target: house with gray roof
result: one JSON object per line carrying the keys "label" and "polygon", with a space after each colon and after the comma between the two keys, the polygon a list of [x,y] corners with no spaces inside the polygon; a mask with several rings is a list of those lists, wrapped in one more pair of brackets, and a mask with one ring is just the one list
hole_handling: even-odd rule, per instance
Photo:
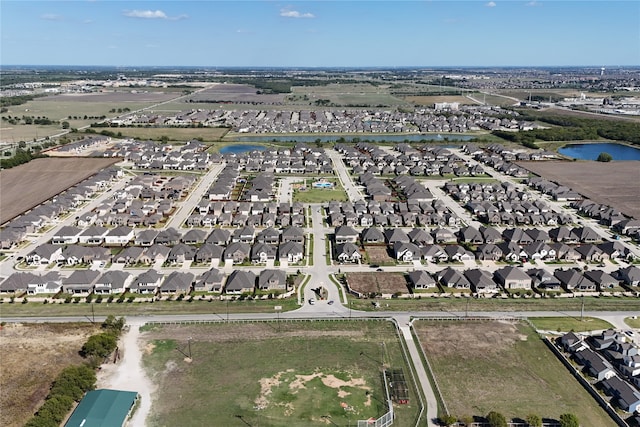
{"label": "house with gray roof", "polygon": [[239,264],[243,262],[250,257],[251,247],[248,243],[235,242],[231,242],[225,249],[223,255],[225,262],[229,262],[230,261],[234,264]]}
{"label": "house with gray roof", "polygon": [[26,255],[25,260],[27,264],[32,265],[46,265],[57,261],[62,259],[63,246],[46,243],[35,248],[33,251]]}
{"label": "house with gray roof", "polygon": [[7,294],[19,294],[26,293],[30,295],[49,294],[54,294],[60,291],[62,287],[62,279],[59,272],[51,271],[42,275],[26,272],[14,272],[0,284],[0,293]]}
{"label": "house with gray roof", "polygon": [[221,293],[224,281],[224,276],[218,269],[212,268],[199,276],[196,281],[194,285],[194,291],[206,291],[208,292]]}
{"label": "house with gray roof", "polygon": [[127,272],[115,270],[111,270],[105,272],[99,277],[95,283],[94,293],[98,295],[109,294],[119,294],[124,292],[126,288],[126,284],[130,274]]}
{"label": "house with gray roof", "polygon": [[459,271],[454,269],[450,267],[448,267],[443,270],[435,274],[439,283],[444,287],[454,289],[470,289],[471,285],[467,278]]}
{"label": "house with gray roof", "polygon": [[138,232],[135,237],[134,240],[135,245],[139,246],[143,246],[147,247],[153,245],[155,242],[155,238],[159,235],[159,230],[153,229],[145,229]]}
{"label": "house with gray roof", "polygon": [[335,247],[335,258],[338,262],[343,263],[360,263],[362,256],[359,251],[358,247],[354,244],[350,242],[348,242],[341,244],[337,244]]}
{"label": "house with gray roof", "polygon": [[409,278],[409,282],[411,286],[414,290],[420,290],[433,289],[438,288],[435,279],[427,272],[423,270],[414,270],[408,274]]}
{"label": "house with gray roof", "polygon": [[124,246],[133,240],[135,236],[134,229],[130,227],[124,226],[119,226],[109,230],[104,237],[104,244],[108,246]]}
{"label": "house with gray roof", "polygon": [[194,274],[189,272],[174,271],[167,276],[164,280],[159,289],[161,294],[188,294],[191,290],[194,280]]}
{"label": "house with gray roof", "polygon": [[72,294],[90,294],[94,289],[95,284],[100,275],[100,272],[92,270],[75,270],[71,275],[62,281],[62,288],[65,293]]}
{"label": "house with gray roof", "polygon": [[522,269],[512,266],[507,266],[494,271],[494,277],[497,283],[504,287],[506,289],[531,289],[531,279]]}
{"label": "house with gray roof", "polygon": [[472,291],[479,294],[486,294],[497,293],[499,290],[497,283],[493,279],[491,273],[484,270],[478,269],[465,270],[464,275],[470,282]]}
{"label": "house with gray roof", "polygon": [[224,290],[228,294],[242,294],[253,293],[256,285],[256,274],[250,271],[238,270],[234,270],[229,276],[226,282]]}
{"label": "house with gray roof", "polygon": [[289,241],[280,244],[278,248],[278,258],[281,262],[285,260],[289,263],[296,263],[301,262],[304,258],[304,248],[302,244],[297,242]]}
{"label": "house with gray roof", "polygon": [[205,243],[196,250],[194,257],[194,261],[198,263],[209,263],[214,261],[219,263],[222,258],[224,250],[225,249],[221,246],[209,243]]}
{"label": "house with gray roof", "polygon": [[135,278],[131,284],[130,291],[134,293],[147,294],[156,294],[157,291],[162,282],[163,275],[154,269],[151,269],[147,271],[142,273]]}
{"label": "house with gray roof", "polygon": [[280,270],[270,269],[266,269],[261,271],[258,277],[258,289],[264,291],[269,291],[273,290],[280,291],[287,291],[287,286],[286,275],[284,271]]}
{"label": "house with gray roof", "polygon": [[359,234],[356,230],[351,227],[347,226],[340,226],[335,229],[334,236],[336,244],[342,244],[347,242],[354,243],[358,240]]}
{"label": "house with gray roof", "polygon": [[62,245],[67,244],[73,244],[78,243],[80,234],[84,231],[80,228],[75,226],[62,226],[59,230],[55,232],[51,239],[51,243],[56,244]]}

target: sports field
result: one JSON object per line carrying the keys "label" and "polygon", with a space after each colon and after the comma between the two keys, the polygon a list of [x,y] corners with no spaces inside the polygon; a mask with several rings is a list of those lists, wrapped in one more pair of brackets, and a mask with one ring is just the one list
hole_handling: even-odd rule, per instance
{"label": "sports field", "polygon": [[[153,328],[142,335],[146,344],[144,363],[150,377],[158,386],[148,425],[153,426],[201,426],[205,425],[236,426],[298,426],[355,425],[355,420],[376,418],[386,412],[386,397],[383,387],[381,366],[406,369],[395,329],[390,322],[285,322],[205,325],[189,326],[169,325]],[[413,426],[419,410],[412,388],[410,404],[396,406],[396,426]]]}
{"label": "sports field", "polygon": [[491,411],[498,411],[508,418],[519,417],[523,419],[531,413],[544,418],[558,419],[562,413],[573,413],[578,416],[582,427],[606,427],[616,425],[549,349],[530,326],[522,323],[490,321],[476,322],[436,322],[420,321],[414,323],[423,348],[430,362],[450,414],[457,416],[484,416]]}

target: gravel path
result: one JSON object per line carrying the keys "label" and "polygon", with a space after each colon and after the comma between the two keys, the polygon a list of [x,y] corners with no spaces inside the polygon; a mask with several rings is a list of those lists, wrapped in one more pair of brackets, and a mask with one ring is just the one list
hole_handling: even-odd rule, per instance
{"label": "gravel path", "polygon": [[128,425],[132,427],[143,427],[151,408],[152,398],[152,394],[154,390],[154,385],[147,377],[142,366],[142,352],[141,345],[138,341],[140,333],[139,329],[142,324],[129,324],[120,341],[120,352],[122,357],[118,363],[103,365],[98,377],[98,388],[108,388],[117,390],[132,391],[138,392],[140,396],[140,403],[134,415]]}

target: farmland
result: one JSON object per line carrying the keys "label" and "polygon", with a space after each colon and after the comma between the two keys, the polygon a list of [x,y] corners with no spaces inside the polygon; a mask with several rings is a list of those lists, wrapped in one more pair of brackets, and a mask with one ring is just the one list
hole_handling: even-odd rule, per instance
{"label": "farmland", "polygon": [[120,160],[118,159],[88,158],[43,158],[34,160],[26,164],[11,169],[0,171],[0,189],[2,209],[0,213],[0,223],[4,223],[19,214],[37,205],[104,168]]}
{"label": "farmland", "polygon": [[421,321],[414,324],[424,350],[431,364],[449,412],[457,416],[483,416],[493,410],[503,413],[507,418],[518,417],[522,418],[532,413],[545,417],[558,419],[561,413],[577,413],[583,427],[601,427],[614,425],[613,421],[594,403],[593,399],[573,377],[530,327],[522,323],[500,322],[433,322]]}
{"label": "farmland", "polygon": [[[314,322],[292,323],[219,324],[192,326],[169,326],[153,327],[143,335],[145,346],[144,364],[150,377],[158,386],[149,426],[175,425],[188,426],[208,425],[213,416],[219,425],[237,425],[241,419],[250,425],[271,426],[300,426],[327,425],[326,415],[338,426],[380,415],[387,411],[382,402],[386,401],[381,378],[381,361],[386,367],[405,368],[397,336],[391,324],[386,322]],[[397,408],[396,426],[412,426],[419,408],[412,403]],[[187,337],[191,337],[190,351]]]}
{"label": "farmland", "polygon": [[48,393],[50,384],[62,369],[70,365],[82,363],[83,359],[78,353],[88,336],[95,332],[95,327],[87,322],[80,324],[14,324],[2,326],[0,330],[1,364],[0,377],[0,425],[7,427],[15,427],[22,426],[41,404]]}
{"label": "farmland", "polygon": [[637,162],[631,161],[620,161],[607,163],[587,161],[577,161],[575,162],[524,162],[518,163],[523,167],[547,179],[569,187],[597,203],[606,204],[618,209],[625,214],[640,219],[640,188],[637,184],[639,175]]}

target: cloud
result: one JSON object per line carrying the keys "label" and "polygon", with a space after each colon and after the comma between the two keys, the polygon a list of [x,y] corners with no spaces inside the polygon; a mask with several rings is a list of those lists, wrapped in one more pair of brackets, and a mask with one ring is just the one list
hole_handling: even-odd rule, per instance
{"label": "cloud", "polygon": [[534,0],[532,1],[530,1],[525,4],[526,6],[531,7],[541,6],[541,3],[538,2]]}
{"label": "cloud", "polygon": [[133,18],[146,19],[152,19],[175,20],[179,20],[188,18],[188,15],[180,15],[173,17],[166,15],[166,13],[161,10],[125,10],[123,13],[124,16]]}
{"label": "cloud", "polygon": [[40,18],[44,20],[53,21],[61,21],[64,19],[63,16],[56,14],[50,13],[46,13],[40,16]]}
{"label": "cloud", "polygon": [[302,13],[298,11],[286,9],[281,9],[280,14],[280,16],[290,18],[315,18],[315,16],[311,13]]}
{"label": "cloud", "polygon": [[494,1],[490,1],[484,5],[487,7],[488,7],[492,8],[497,6],[497,5]]}

